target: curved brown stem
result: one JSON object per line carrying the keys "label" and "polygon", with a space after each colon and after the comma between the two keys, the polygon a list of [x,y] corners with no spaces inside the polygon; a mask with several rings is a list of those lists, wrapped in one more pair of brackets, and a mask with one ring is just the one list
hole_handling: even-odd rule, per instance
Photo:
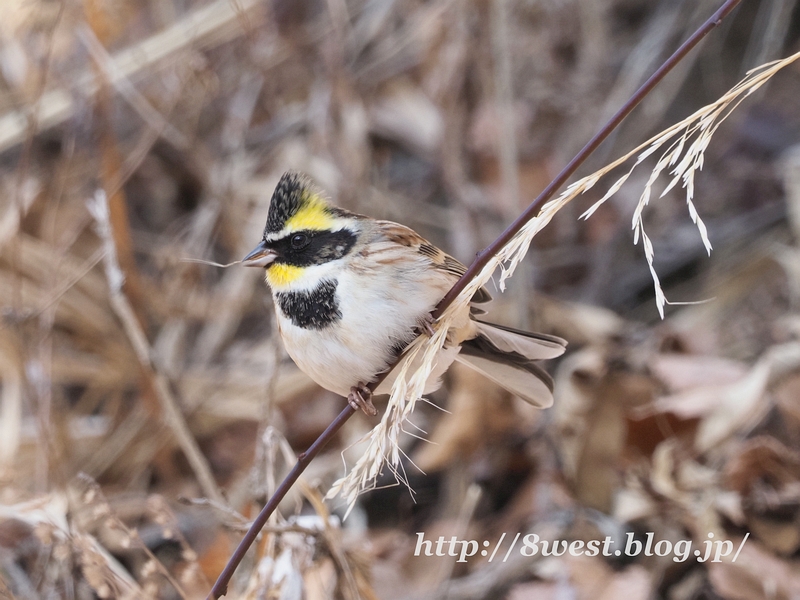
{"label": "curved brown stem", "polygon": [[[742,0],[726,0],[722,6],[690,37],[673,54],[637,91],[594,137],[584,147],[513,223],[490,245],[481,252],[463,275],[434,309],[432,316],[437,319],[464,288],[483,268],[494,255],[531,219],[535,216],[540,208],[574,173],[578,168],[621,122],[667,74],[679,62],[739,4]],[[292,486],[312,460],[356,411],[349,404],[318,438],[307,451],[299,455],[297,463],[282,482],[259,514],[233,554],[211,590],[210,598],[216,599],[225,594],[233,573],[256,538],[269,517]],[[384,378],[385,374],[368,386],[373,391]]]}

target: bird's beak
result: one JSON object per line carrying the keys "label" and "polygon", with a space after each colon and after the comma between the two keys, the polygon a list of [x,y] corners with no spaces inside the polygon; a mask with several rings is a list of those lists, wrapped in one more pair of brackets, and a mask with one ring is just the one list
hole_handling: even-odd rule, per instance
{"label": "bird's beak", "polygon": [[254,267],[266,267],[274,261],[277,255],[275,251],[267,247],[263,241],[258,246],[245,257],[242,259],[241,263],[243,266]]}

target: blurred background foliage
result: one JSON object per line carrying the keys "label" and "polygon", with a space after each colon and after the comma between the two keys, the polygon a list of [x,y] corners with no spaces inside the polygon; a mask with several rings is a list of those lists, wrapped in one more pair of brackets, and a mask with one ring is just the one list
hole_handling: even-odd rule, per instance
{"label": "blurred background foliage", "polygon": [[[275,337],[269,293],[256,270],[199,265],[182,259],[238,260],[259,241],[274,184],[289,167],[308,172],[338,205],[407,224],[467,264],[512,220],[661,62],[719,6],[716,0],[3,0],[0,35],[0,596],[17,598],[204,597],[251,517],[291,464],[345,405],[297,371]],[[419,467],[406,466],[414,494],[387,476],[341,524],[342,505],[319,500],[343,469],[341,453],[375,423],[357,414],[311,467],[235,578],[229,598],[792,598],[800,596],[800,312],[800,145],[800,71],[793,64],[744,102],[713,138],[694,196],[715,250],[709,259],[679,189],[652,203],[644,216],[668,299],[706,304],[669,306],[665,321],[658,320],[649,271],[640,247],[632,244],[630,219],[649,172],[639,172],[587,222],[577,217],[607,189],[602,185],[564,209],[536,239],[523,267],[492,306],[492,320],[564,336],[571,344],[564,358],[548,366],[556,379],[556,406],[538,413],[483,380],[455,369],[433,401],[414,418],[433,445],[408,436],[405,449]],[[741,6],[653,92],[580,171],[585,175],[726,92],[748,69],[799,50],[800,11],[795,0],[744,0]],[[412,556],[418,534],[492,541],[534,531],[543,539],[586,540],[654,534],[656,540],[749,539],[736,563],[675,562],[668,557],[524,557],[515,553],[505,562]],[[109,200],[111,235],[101,238],[86,205],[100,190]],[[105,263],[111,241],[126,282],[114,293]]]}

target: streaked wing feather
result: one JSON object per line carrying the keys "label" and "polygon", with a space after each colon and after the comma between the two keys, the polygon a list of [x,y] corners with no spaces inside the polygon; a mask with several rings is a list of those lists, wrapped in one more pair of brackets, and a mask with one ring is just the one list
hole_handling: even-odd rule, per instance
{"label": "streaked wing feather", "polygon": [[[390,241],[416,249],[422,255],[429,259],[434,267],[445,272],[454,277],[454,282],[466,273],[466,267],[457,260],[432,244],[408,227],[389,221],[377,221],[381,231]],[[471,303],[485,303],[491,301],[492,297],[485,288],[481,288],[472,296]]]}

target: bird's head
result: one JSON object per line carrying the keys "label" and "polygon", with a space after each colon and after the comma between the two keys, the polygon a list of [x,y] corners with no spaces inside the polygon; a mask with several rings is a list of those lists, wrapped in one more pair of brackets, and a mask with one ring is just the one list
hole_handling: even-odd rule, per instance
{"label": "bird's head", "polygon": [[[307,286],[301,284],[301,280],[317,270],[312,268],[339,260],[349,253],[357,240],[359,231],[358,218],[350,213],[330,205],[316,188],[309,178],[299,173],[289,171],[282,176],[272,196],[265,229],[260,244],[241,261],[244,266],[265,267],[267,281],[275,291]],[[318,279],[319,274],[312,279]]]}

